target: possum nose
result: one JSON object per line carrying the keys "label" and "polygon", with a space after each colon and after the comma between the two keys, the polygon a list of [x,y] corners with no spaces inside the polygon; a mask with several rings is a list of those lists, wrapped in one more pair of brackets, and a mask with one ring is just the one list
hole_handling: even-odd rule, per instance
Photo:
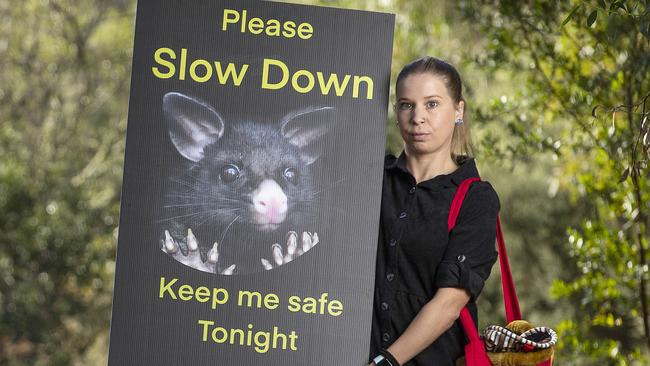
{"label": "possum nose", "polygon": [[283,221],[287,212],[287,197],[281,187],[273,180],[269,179],[263,181],[253,193],[252,198],[254,210],[256,214],[258,223],[262,224],[275,223],[279,223]]}

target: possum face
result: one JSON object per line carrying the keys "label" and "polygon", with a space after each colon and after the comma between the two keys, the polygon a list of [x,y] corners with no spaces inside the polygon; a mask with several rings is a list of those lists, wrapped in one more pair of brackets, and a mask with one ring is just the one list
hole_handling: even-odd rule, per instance
{"label": "possum face", "polygon": [[168,125],[171,140],[179,153],[193,163],[185,175],[177,178],[184,191],[176,194],[173,206],[183,208],[183,216],[190,227],[204,224],[222,226],[234,223],[245,224],[258,231],[272,231],[288,221],[306,215],[316,195],[312,164],[319,156],[322,149],[322,137],[326,131],[326,122],[331,118],[332,108],[314,108],[291,113],[277,123],[260,124],[248,121],[227,124],[212,107],[204,102],[178,93],[167,93],[163,99],[163,107]]}
{"label": "possum face", "polygon": [[198,170],[203,170],[210,184],[210,196],[220,196],[240,209],[232,215],[239,215],[239,222],[253,225],[260,231],[274,230],[287,219],[288,214],[297,215],[308,208],[315,191],[311,168],[302,155],[300,148],[292,144],[279,130],[252,123],[240,123],[225,131],[223,138],[205,148],[204,157],[200,162]]}

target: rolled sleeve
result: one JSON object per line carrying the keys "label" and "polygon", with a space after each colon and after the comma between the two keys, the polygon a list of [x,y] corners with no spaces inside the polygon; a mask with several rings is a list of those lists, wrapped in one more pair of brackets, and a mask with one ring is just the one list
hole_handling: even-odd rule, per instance
{"label": "rolled sleeve", "polygon": [[450,234],[448,245],[443,258],[437,269],[435,283],[437,288],[449,287],[462,288],[468,291],[471,297],[470,301],[475,301],[483,288],[486,281],[497,258],[496,243],[496,228],[497,218],[500,207],[498,196],[492,186],[488,182],[482,181],[473,184],[468,191],[458,216],[456,225]]}

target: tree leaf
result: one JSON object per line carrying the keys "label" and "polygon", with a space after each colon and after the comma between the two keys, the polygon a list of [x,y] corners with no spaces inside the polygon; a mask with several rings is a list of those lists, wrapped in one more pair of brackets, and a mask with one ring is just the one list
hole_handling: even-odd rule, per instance
{"label": "tree leaf", "polygon": [[610,41],[614,41],[618,36],[620,31],[617,16],[616,14],[610,14],[607,19],[606,32],[606,34]]}
{"label": "tree leaf", "polygon": [[582,3],[581,3],[577,5],[569,12],[569,13],[565,19],[563,21],[561,25],[562,26],[569,22],[575,13],[582,5]]}
{"label": "tree leaf", "polygon": [[630,167],[626,168],[621,177],[619,181],[619,183],[621,183],[625,181],[628,177],[630,172]]}
{"label": "tree leaf", "polygon": [[642,34],[647,38],[650,39],[650,19],[647,18],[650,17],[650,13],[646,13],[648,14],[645,17],[641,17],[639,23],[639,29]]}
{"label": "tree leaf", "polygon": [[589,14],[587,21],[587,26],[590,27],[593,25],[597,18],[597,16],[598,14],[596,9]]}

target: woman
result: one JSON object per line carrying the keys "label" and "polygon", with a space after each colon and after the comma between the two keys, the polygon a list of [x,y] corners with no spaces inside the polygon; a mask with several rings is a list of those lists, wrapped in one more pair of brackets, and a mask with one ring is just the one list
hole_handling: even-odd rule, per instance
{"label": "woman", "polygon": [[495,246],[497,216],[500,206],[497,194],[488,182],[480,181],[471,185],[459,214],[456,227],[448,234],[447,218],[455,190],[463,179],[479,176],[472,154],[469,126],[464,118],[465,107],[460,76],[450,64],[432,57],[424,57],[404,66],[396,81],[396,117],[405,149],[399,157],[388,156],[385,163],[371,343],[371,365],[445,366],[452,365],[463,355],[465,336],[458,320],[460,311],[467,305],[476,323],[477,312],[475,302],[497,258]]}

